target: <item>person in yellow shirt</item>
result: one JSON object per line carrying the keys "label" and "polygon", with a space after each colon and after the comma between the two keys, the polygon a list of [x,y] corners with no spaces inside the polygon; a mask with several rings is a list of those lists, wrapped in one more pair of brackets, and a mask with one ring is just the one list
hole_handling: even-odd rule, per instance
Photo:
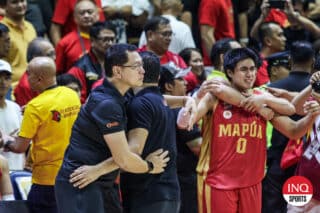
{"label": "person in yellow shirt", "polygon": [[20,78],[26,69],[27,65],[27,58],[26,56],[28,44],[36,37],[36,32],[32,24],[25,20],[25,16],[27,7],[27,0],[5,0],[0,2],[0,6],[5,9],[6,13],[4,18],[0,22],[4,24],[9,28],[10,44],[9,54],[4,58],[12,67],[13,72],[12,77],[12,88],[14,89],[18,82]]}
{"label": "person in yellow shirt", "polygon": [[54,191],[54,184],[57,173],[62,163],[63,156],[66,148],[69,143],[69,139],[71,134],[71,130],[80,108],[80,100],[76,92],[69,88],[56,85],[56,69],[54,61],[48,57],[36,57],[30,61],[28,68],[28,80],[32,89],[41,93],[29,102],[26,107],[20,131],[18,137],[4,141],[4,150],[18,153],[25,152],[32,140],[31,156],[33,161],[32,168],[32,184],[30,192],[28,196],[28,202],[31,212],[35,213],[40,212],[57,212]]}

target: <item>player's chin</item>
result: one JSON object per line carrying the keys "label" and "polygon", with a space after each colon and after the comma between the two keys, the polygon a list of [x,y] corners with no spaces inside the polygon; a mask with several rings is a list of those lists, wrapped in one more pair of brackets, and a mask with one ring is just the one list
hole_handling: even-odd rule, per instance
{"label": "player's chin", "polygon": [[141,80],[137,80],[139,81],[135,82],[134,87],[139,87],[143,85],[143,79]]}

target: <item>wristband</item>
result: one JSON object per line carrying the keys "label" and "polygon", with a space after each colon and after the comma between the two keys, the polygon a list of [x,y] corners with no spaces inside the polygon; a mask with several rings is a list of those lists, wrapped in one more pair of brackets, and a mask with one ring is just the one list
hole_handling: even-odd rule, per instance
{"label": "wristband", "polygon": [[148,169],[146,173],[150,173],[154,168],[154,166],[152,162],[146,160],[147,166],[148,164]]}

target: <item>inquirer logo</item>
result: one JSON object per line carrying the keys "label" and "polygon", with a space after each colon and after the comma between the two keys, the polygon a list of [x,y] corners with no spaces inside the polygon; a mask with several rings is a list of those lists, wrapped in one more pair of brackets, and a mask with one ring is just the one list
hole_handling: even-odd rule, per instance
{"label": "inquirer logo", "polygon": [[294,176],[286,180],[283,186],[282,191],[284,199],[290,204],[294,206],[302,206],[308,203],[312,198],[313,192],[313,188],[311,182],[306,178],[302,176]]}

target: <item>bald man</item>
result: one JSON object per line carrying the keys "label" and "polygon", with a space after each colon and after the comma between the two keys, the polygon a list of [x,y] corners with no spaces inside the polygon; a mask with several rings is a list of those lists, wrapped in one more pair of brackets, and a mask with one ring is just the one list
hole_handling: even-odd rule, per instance
{"label": "bald man", "polygon": [[30,61],[27,72],[28,76],[28,80],[32,90],[39,92],[40,94],[29,102],[26,106],[19,136],[7,139],[7,135],[4,144],[5,151],[9,151],[17,153],[21,153],[26,151],[32,139],[31,156],[33,160],[32,171],[32,184],[30,192],[28,196],[28,202],[31,212],[36,213],[57,213],[54,191],[54,186],[55,178],[62,162],[64,152],[68,144],[72,126],[76,118],[80,108],[80,101],[78,95],[72,90],[65,87],[56,86],[56,69],[54,61],[48,57],[36,57]]}

